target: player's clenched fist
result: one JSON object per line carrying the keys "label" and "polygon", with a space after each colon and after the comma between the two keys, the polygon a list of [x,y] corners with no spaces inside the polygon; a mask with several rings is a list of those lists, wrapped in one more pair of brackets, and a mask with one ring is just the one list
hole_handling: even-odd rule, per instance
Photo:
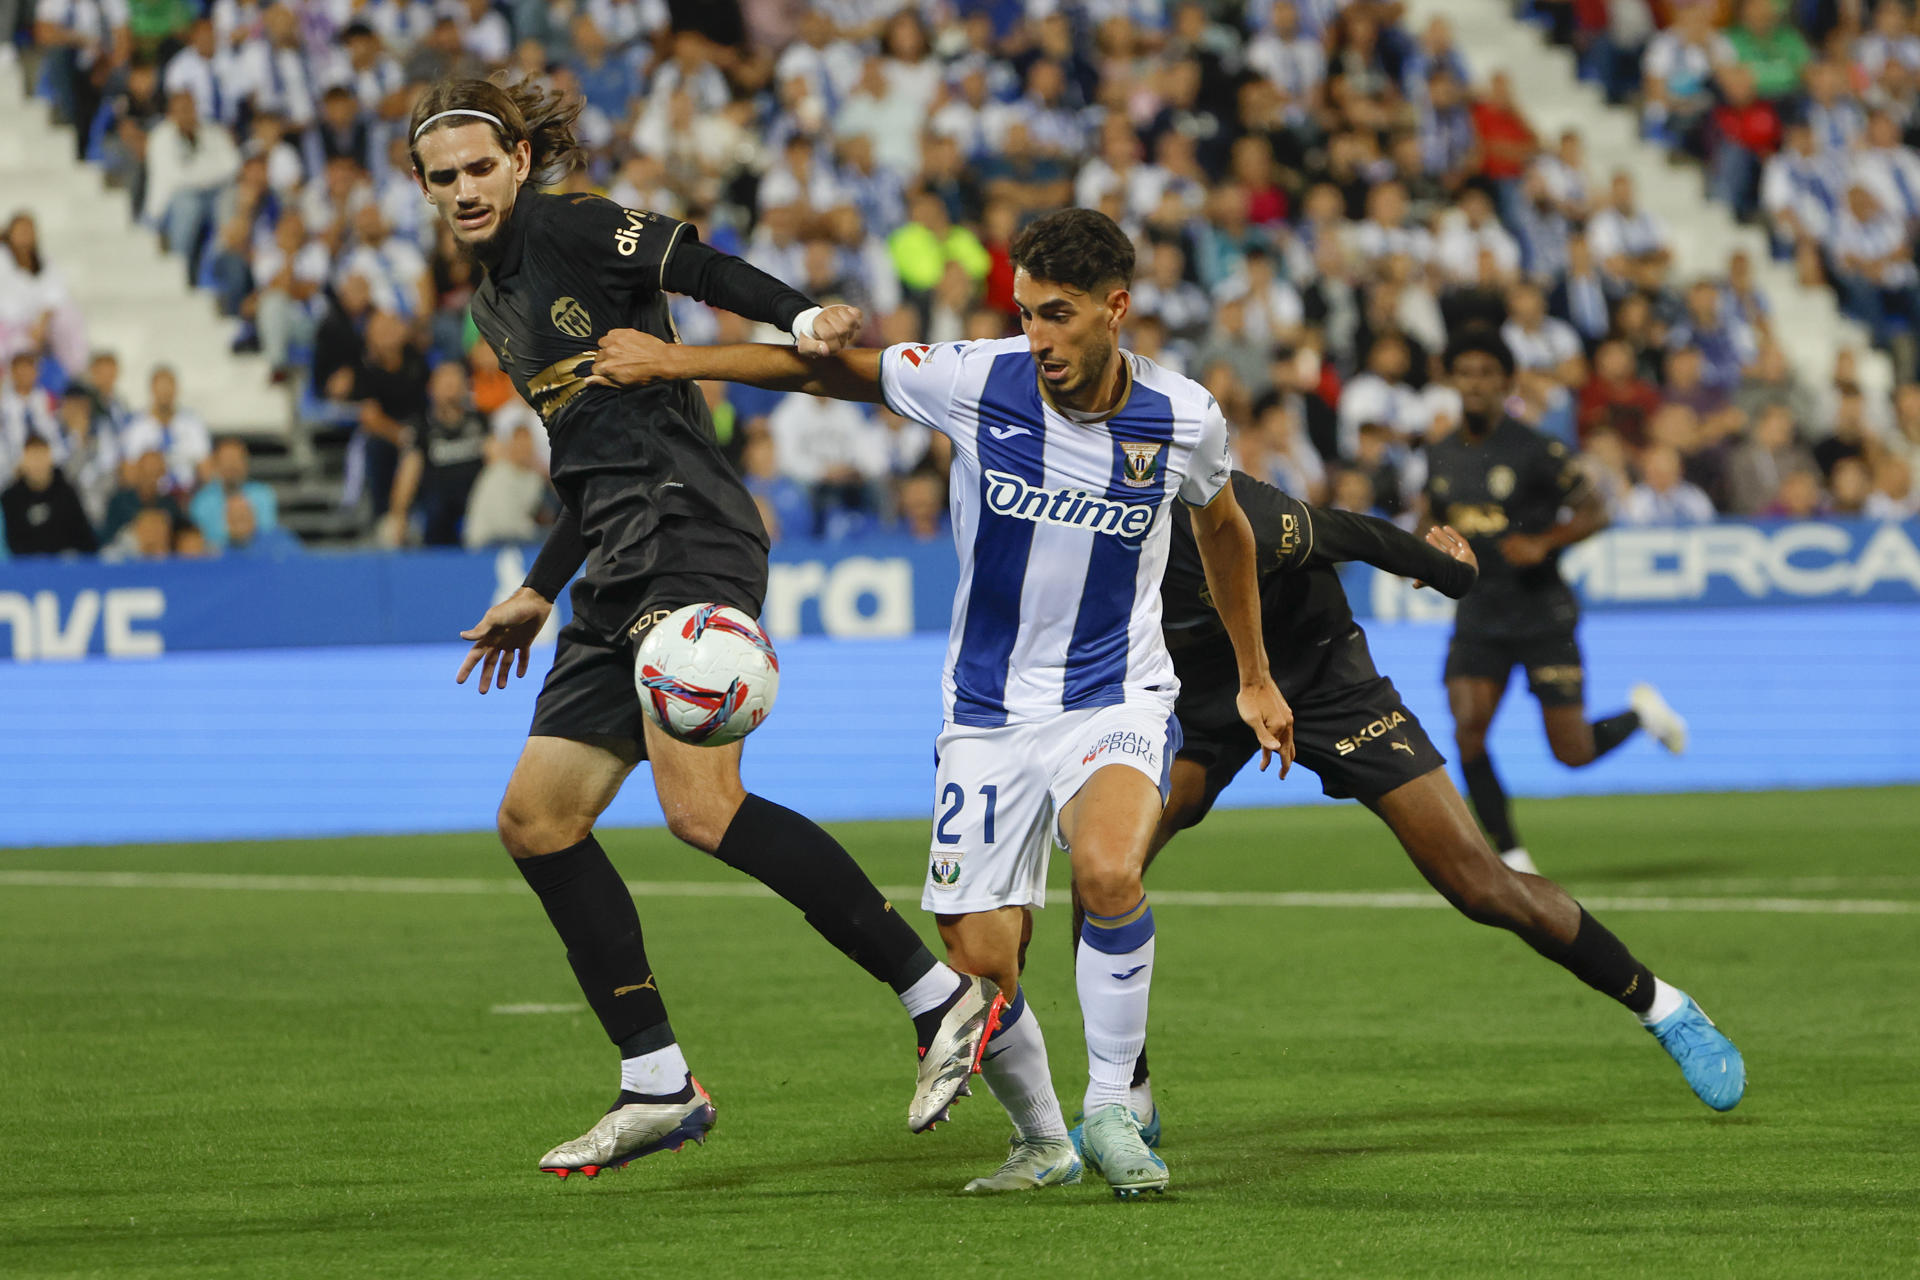
{"label": "player's clenched fist", "polygon": [[849,305],[837,304],[823,308],[811,319],[811,336],[796,333],[796,344],[801,353],[808,355],[829,355],[848,347],[863,327],[864,318],[860,309]]}
{"label": "player's clenched fist", "polygon": [[675,348],[659,338],[635,329],[614,329],[603,335],[594,354],[593,373],[586,380],[588,384],[624,387],[639,386],[673,377],[668,367]]}

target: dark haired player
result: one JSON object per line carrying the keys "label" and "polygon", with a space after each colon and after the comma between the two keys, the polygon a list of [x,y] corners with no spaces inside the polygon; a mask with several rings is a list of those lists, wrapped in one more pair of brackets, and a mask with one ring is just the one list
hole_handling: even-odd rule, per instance
{"label": "dark haired player", "polygon": [[[1424,728],[1377,669],[1334,566],[1354,559],[1431,586],[1456,599],[1469,595],[1477,576],[1475,552],[1453,529],[1436,525],[1423,541],[1383,520],[1309,505],[1238,471],[1232,484],[1257,538],[1264,641],[1274,679],[1294,712],[1297,761],[1318,775],[1329,797],[1358,799],[1385,822],[1427,881],[1469,920],[1508,930],[1594,988],[1646,1018],[1650,993],[1661,991],[1669,1016],[1648,1024],[1701,1099],[1719,1111],[1733,1107],[1745,1085],[1739,1053],[1684,994],[1660,981],[1613,935],[1550,879],[1514,871],[1498,859],[1474,823]],[[1198,825],[1259,745],[1234,713],[1235,665],[1185,521],[1177,519],[1161,593],[1162,621],[1181,687],[1177,708],[1184,741],[1174,761],[1169,797],[1148,862],[1180,831]],[[1143,1054],[1137,1059],[1129,1103],[1147,1141],[1157,1142],[1160,1127]]]}
{"label": "dark haired player", "polygon": [[498,812],[499,835],[559,933],[583,992],[622,1056],[621,1089],[613,1108],[583,1136],[547,1152],[542,1170],[588,1174],[705,1136],[715,1114],[674,1039],[630,894],[591,831],[637,762],[649,759],[661,808],[674,835],[768,885],[869,974],[891,985],[914,1020],[922,1057],[908,1124],[919,1132],[941,1118],[975,1063],[999,999],[991,983],[961,976],[937,961],[838,843],[803,816],[745,792],[739,776],[740,744],[709,749],[677,742],[646,721],[634,686],[633,650],[649,625],[681,605],[716,601],[758,616],[767,584],[767,537],[751,498],[720,452],[703,398],[689,381],[618,390],[591,382],[596,333],[625,326],[674,340],[665,292],[682,293],[791,332],[811,351],[835,350],[859,327],[853,308],[821,309],[776,279],[701,244],[689,224],[589,195],[541,194],[537,179],[571,165],[578,103],[528,85],[459,80],[436,83],[417,101],[410,127],[416,175],[426,197],[486,272],[472,305],[476,326],[552,437],[552,477],[565,509],[525,584],[463,636],[474,642],[458,680],[481,665],[480,692],[527,672],[528,652],[564,583],[586,562],[525,746]]}
{"label": "dark haired player", "polygon": [[[1159,623],[1159,590],[1174,510],[1186,505],[1194,556],[1213,592],[1234,664],[1228,699],[1259,749],[1291,759],[1291,716],[1270,677],[1260,637],[1254,539],[1230,485],[1225,421],[1204,387],[1119,348],[1116,335],[1129,310],[1134,247],[1109,217],[1073,208],[1036,219],[1010,246],[1023,338],[845,351],[819,359],[776,346],[674,347],[637,332],[607,335],[595,371],[619,383],[694,376],[885,404],[953,441],[952,514],[961,567],[944,682],[946,722],[936,745],[935,820],[923,907],[935,913],[953,964],[1014,992],[1054,842],[1067,849],[1087,907],[1075,973],[1088,1051],[1083,1157],[1121,1198],[1165,1189],[1169,1171],[1144,1143],[1126,1103],[1129,1080],[1146,1035],[1155,928],[1140,878],[1179,741],[1172,668]],[[1016,1127],[1009,1157],[996,1172],[967,1185],[970,1191],[1026,1191],[1078,1180],[1082,1169],[1055,1095],[1036,1013],[1018,993],[987,1049],[981,1073]]]}
{"label": "dark haired player", "polygon": [[1559,573],[1559,553],[1607,526],[1604,504],[1564,446],[1504,413],[1516,362],[1503,340],[1492,329],[1469,328],[1456,335],[1446,351],[1446,366],[1464,405],[1460,429],[1427,448],[1429,472],[1423,496],[1428,520],[1453,526],[1471,542],[1481,565],[1480,581],[1460,603],[1445,665],[1445,680],[1461,765],[1473,806],[1501,858],[1519,871],[1536,871],[1512,824],[1508,799],[1486,750],[1486,737],[1515,665],[1525,668],[1555,758],[1571,768],[1589,766],[1643,727],[1669,752],[1680,753],[1686,746],[1686,725],[1650,684],[1641,683],[1630,691],[1631,709],[1588,722],[1584,709],[1584,666],[1577,635],[1578,599]]}

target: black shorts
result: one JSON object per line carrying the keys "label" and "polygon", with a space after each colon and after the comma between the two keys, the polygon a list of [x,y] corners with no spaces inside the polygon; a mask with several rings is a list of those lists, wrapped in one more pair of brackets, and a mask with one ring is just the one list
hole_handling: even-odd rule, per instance
{"label": "black shorts", "polygon": [[1450,642],[1444,669],[1444,679],[1464,678],[1489,680],[1504,689],[1516,664],[1525,668],[1530,690],[1543,707],[1580,706],[1584,704],[1584,663],[1576,632],[1570,628],[1522,636],[1495,636],[1456,630]]}
{"label": "black shorts", "polygon": [[[1316,773],[1327,796],[1371,801],[1446,764],[1391,682],[1375,669],[1362,631],[1356,626],[1346,636],[1330,642],[1328,657],[1312,686],[1288,699],[1294,714],[1296,762]],[[1177,756],[1206,766],[1206,792],[1196,822],[1259,749],[1258,740],[1237,713],[1238,676],[1229,670],[1216,679],[1183,686],[1176,712],[1185,741]]]}
{"label": "black shorts", "polygon": [[638,615],[625,634],[611,641],[576,618],[561,629],[554,659],[538,697],[529,734],[586,741],[609,738],[626,739],[638,744],[641,759],[645,759],[645,716],[635,682],[634,650],[649,627],[676,609],[692,604],[717,602],[757,618],[763,601],[731,581],[698,574],[656,576],[639,596]]}

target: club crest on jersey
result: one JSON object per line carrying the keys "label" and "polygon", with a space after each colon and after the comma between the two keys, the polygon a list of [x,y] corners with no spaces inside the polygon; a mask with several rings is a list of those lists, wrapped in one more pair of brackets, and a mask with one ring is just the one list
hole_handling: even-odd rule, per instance
{"label": "club crest on jersey", "polygon": [[1513,469],[1504,465],[1496,465],[1487,472],[1487,491],[1495,500],[1504,500],[1511,495],[1515,487],[1516,479]]}
{"label": "club crest on jersey", "polygon": [[1134,442],[1122,442],[1124,457],[1122,483],[1133,488],[1147,488],[1154,484],[1158,477],[1164,443]]}
{"label": "club crest on jersey", "polygon": [[556,329],[568,336],[579,339],[588,338],[592,332],[592,322],[587,310],[570,295],[556,299],[550,311],[550,319]]}
{"label": "club crest on jersey", "polygon": [[955,887],[960,877],[962,863],[959,855],[945,855],[934,858],[930,865],[929,878],[936,889],[951,889]]}

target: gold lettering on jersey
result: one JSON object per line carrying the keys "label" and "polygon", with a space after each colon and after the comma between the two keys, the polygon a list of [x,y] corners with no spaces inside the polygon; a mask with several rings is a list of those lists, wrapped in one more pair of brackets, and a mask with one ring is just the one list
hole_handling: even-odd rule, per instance
{"label": "gold lettering on jersey", "polygon": [[1512,494],[1515,487],[1516,479],[1514,471],[1505,465],[1496,465],[1489,470],[1486,477],[1487,489],[1490,495],[1497,500],[1504,500]]}
{"label": "gold lettering on jersey", "polygon": [[555,300],[550,311],[550,319],[556,329],[570,337],[584,339],[590,337],[592,332],[592,322],[587,310],[570,295]]}
{"label": "gold lettering on jersey", "polygon": [[648,211],[622,209],[628,224],[613,231],[617,251],[623,256],[631,256],[637,251],[640,235],[647,222],[658,216]]}
{"label": "gold lettering on jersey", "polygon": [[1448,505],[1446,522],[1468,538],[1493,536],[1506,532],[1509,522],[1503,507],[1491,504],[1476,504],[1454,503]]}
{"label": "gold lettering on jersey", "polygon": [[559,360],[531,378],[527,384],[528,398],[532,406],[545,421],[583,390],[587,384],[580,370],[583,365],[590,365],[594,353],[582,352]]}
{"label": "gold lettering on jersey", "polygon": [[1282,529],[1276,556],[1282,562],[1289,560],[1298,547],[1300,539],[1300,534],[1297,517],[1287,512],[1281,516]]}
{"label": "gold lettering on jersey", "polygon": [[[1384,717],[1372,721],[1349,737],[1338,740],[1335,744],[1337,753],[1343,756],[1353,753],[1370,742],[1383,737],[1396,727],[1407,722],[1407,715],[1402,711],[1397,710]],[[1404,748],[1411,754],[1411,747]]]}

